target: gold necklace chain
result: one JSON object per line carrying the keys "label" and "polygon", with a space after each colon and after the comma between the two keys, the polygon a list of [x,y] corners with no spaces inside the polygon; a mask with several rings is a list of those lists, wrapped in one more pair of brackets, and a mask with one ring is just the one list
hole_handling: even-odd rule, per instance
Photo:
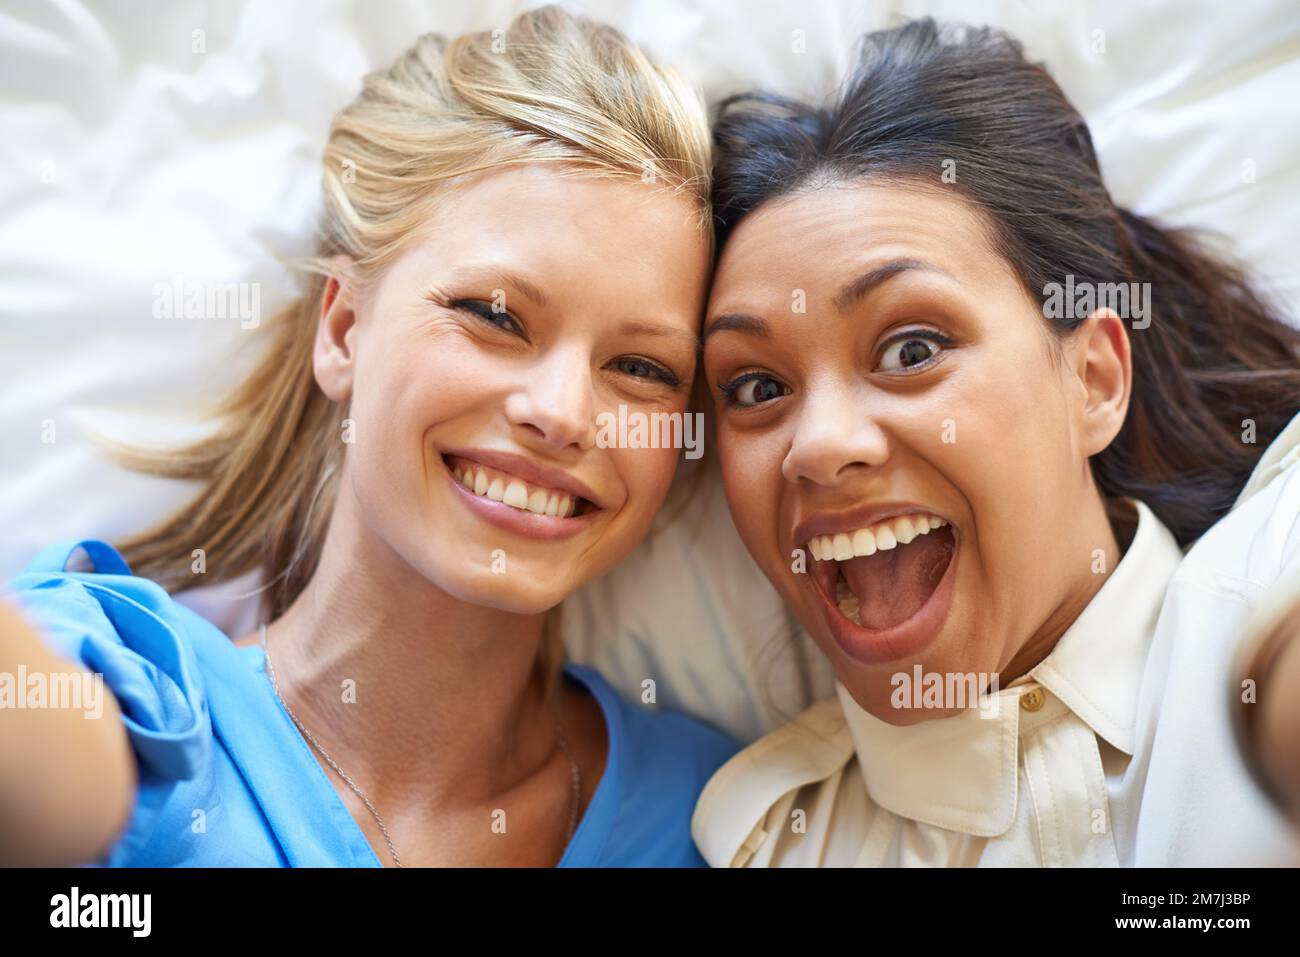
{"label": "gold necklace chain", "polygon": [[[267,667],[267,673],[278,701],[300,731],[333,769],[359,797],[375,820],[380,829],[396,868],[402,867],[388,830],[382,818],[370,800],[355,782],[337,763],[298,718],[281,695],[267,645],[267,628],[264,622],[260,627],[260,636]],[[571,772],[571,802],[570,817],[565,843],[566,849],[577,828],[581,789],[579,768],[568,748],[558,716],[554,725],[558,745],[569,761]]]}

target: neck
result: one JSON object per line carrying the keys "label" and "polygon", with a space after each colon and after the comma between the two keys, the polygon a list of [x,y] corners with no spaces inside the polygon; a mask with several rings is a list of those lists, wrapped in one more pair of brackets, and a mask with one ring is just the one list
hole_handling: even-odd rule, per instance
{"label": "neck", "polygon": [[[1065,547],[1065,554],[1087,556],[1086,564],[1072,563],[1079,571],[1069,577],[1065,596],[1051,611],[1043,625],[1023,644],[999,675],[1000,686],[1005,687],[1034,668],[1048,656],[1065,633],[1101,589],[1121,559],[1123,553],[1111,517],[1125,514],[1124,510],[1109,509],[1093,486],[1094,506],[1087,510],[1088,519],[1078,524],[1080,531],[1073,546]],[[1104,556],[1096,556],[1096,549],[1104,552]],[[1126,542],[1132,537],[1128,534],[1123,537]]]}
{"label": "neck", "polygon": [[378,805],[392,808],[407,800],[471,804],[507,790],[547,758],[555,740],[535,671],[545,614],[521,615],[463,602],[434,586],[359,520],[353,499],[341,489],[318,565],[304,591],[268,631],[267,643],[280,691],[300,720]]}

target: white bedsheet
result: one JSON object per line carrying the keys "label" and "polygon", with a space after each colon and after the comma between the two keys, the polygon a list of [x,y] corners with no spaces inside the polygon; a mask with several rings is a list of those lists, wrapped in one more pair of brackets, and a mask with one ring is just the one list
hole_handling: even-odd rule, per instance
{"label": "white bedsheet", "polygon": [[[418,33],[499,27],[526,4],[381,2],[7,2],[0,14],[0,580],[18,571],[38,546],[58,536],[113,537],[152,521],[182,502],[194,489],[124,472],[104,460],[85,439],[89,429],[137,442],[170,441],[201,431],[195,414],[239,376],[261,340],[235,320],[159,319],[151,308],[158,282],[259,283],[263,316],[294,291],[279,260],[311,251],[319,180],[318,158],[329,120],[357,89],[362,73],[391,61]],[[1296,310],[1300,303],[1295,186],[1300,171],[1300,6],[1296,2],[1074,3],[627,1],[575,5],[626,30],[703,85],[711,99],[755,84],[802,95],[828,90],[850,61],[850,43],[863,30],[924,13],[1009,27],[1051,70],[1090,121],[1114,195],[1137,210],[1223,231],[1270,292]],[[695,508],[566,605],[565,628],[572,655],[599,668],[631,695],[653,678],[660,704],[690,711],[749,741],[831,689],[829,671],[803,638],[789,644],[779,636],[792,625],[734,534],[716,481]],[[193,596],[191,600],[229,631],[251,627],[251,602],[232,598],[247,582]]]}

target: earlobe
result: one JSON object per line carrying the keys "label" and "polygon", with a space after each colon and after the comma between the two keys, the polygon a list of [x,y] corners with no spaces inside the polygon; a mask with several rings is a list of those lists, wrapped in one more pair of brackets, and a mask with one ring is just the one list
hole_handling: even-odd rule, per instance
{"label": "earlobe", "polygon": [[1123,320],[1110,308],[1093,311],[1078,329],[1077,372],[1084,391],[1082,434],[1085,455],[1092,456],[1105,449],[1119,432],[1126,416],[1131,393],[1132,379],[1130,343]]}
{"label": "earlobe", "polygon": [[335,260],[340,268],[327,279],[321,297],[321,305],[313,351],[313,371],[318,384],[327,397],[336,402],[346,402],[351,396],[354,361],[354,337],[357,319],[353,299],[353,287],[346,257],[339,257]]}

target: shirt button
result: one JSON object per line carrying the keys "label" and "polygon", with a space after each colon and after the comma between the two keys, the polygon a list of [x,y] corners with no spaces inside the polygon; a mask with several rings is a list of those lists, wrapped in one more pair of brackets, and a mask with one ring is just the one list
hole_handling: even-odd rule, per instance
{"label": "shirt button", "polygon": [[1019,699],[1020,706],[1025,710],[1031,712],[1035,712],[1041,709],[1045,701],[1046,697],[1045,693],[1039,688],[1035,687],[1021,695]]}

